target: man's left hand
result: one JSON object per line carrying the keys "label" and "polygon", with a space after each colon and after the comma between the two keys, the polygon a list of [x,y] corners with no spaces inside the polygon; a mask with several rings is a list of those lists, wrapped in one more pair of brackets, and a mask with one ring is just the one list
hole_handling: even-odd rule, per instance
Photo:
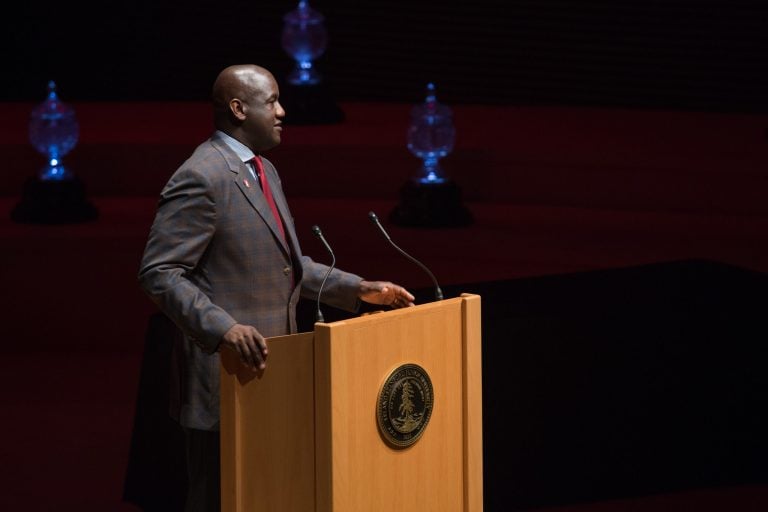
{"label": "man's left hand", "polygon": [[388,281],[368,281],[364,280],[360,282],[358,296],[363,301],[373,304],[388,305],[394,308],[410,307],[415,305],[414,302],[415,297],[403,287]]}

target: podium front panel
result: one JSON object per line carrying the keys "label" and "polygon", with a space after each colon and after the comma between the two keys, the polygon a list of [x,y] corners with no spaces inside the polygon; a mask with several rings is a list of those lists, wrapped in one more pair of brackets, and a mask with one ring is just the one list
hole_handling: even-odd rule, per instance
{"label": "podium front panel", "polygon": [[[399,510],[436,510],[447,512],[465,510],[465,477],[464,360],[465,356],[462,299],[452,299],[417,307],[380,313],[332,324],[319,324],[316,328],[315,348],[317,409],[318,413],[317,436],[318,511],[349,512]],[[402,364],[417,364],[426,371],[432,383],[434,400],[431,417],[421,437],[411,446],[399,448],[388,443],[379,431],[376,412],[377,398],[388,375]]]}

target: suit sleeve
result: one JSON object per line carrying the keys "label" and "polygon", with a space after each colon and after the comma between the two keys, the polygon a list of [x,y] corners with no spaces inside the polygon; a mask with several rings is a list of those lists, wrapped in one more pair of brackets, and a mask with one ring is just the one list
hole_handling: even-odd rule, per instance
{"label": "suit sleeve", "polygon": [[[360,308],[360,302],[358,295],[360,282],[363,278],[355,274],[334,269],[329,276],[324,286],[321,299],[323,303],[346,311],[355,312]],[[329,267],[323,264],[315,262],[309,256],[302,256],[303,279],[301,293],[302,297],[316,299],[322,281]]]}
{"label": "suit sleeve", "polygon": [[215,352],[222,337],[236,322],[227,312],[213,303],[201,286],[205,279],[191,279],[195,274],[201,272],[199,264],[205,256],[206,249],[215,233],[216,219],[216,205],[211,186],[200,174],[188,169],[180,169],[170,180],[162,192],[140,267],[139,276],[140,285],[158,307],[176,323],[180,328],[207,352]]}

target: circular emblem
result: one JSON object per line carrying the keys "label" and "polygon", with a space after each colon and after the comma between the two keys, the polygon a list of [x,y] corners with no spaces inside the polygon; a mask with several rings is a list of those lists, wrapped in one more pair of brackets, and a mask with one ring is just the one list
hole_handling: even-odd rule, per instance
{"label": "circular emblem", "polygon": [[430,419],[433,407],[433,389],[431,381],[425,370],[416,364],[404,364],[392,371],[385,381],[380,391],[377,403],[377,417],[379,429],[384,438],[395,447],[406,447],[415,443],[422,435]]}

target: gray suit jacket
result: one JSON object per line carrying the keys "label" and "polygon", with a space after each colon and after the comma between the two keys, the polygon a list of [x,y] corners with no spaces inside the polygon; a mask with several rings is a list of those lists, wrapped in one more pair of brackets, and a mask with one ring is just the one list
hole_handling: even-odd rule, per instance
{"label": "gray suit jacket", "polygon": [[[247,167],[225,143],[213,138],[201,144],[171,177],[162,192],[139,271],[139,282],[148,295],[181,330],[183,338],[176,348],[176,386],[170,398],[172,413],[184,427],[217,431],[219,419],[219,358],[217,350],[222,336],[236,323],[251,325],[266,337],[296,332],[296,306],[300,296],[316,298],[320,284],[328,268],[301,254],[292,218],[275,167],[263,158],[265,171],[284,224],[288,244],[281,237],[276,222],[259,186]],[[359,305],[357,290],[361,277],[334,269],[323,290],[322,301],[339,308],[354,312]]]}

